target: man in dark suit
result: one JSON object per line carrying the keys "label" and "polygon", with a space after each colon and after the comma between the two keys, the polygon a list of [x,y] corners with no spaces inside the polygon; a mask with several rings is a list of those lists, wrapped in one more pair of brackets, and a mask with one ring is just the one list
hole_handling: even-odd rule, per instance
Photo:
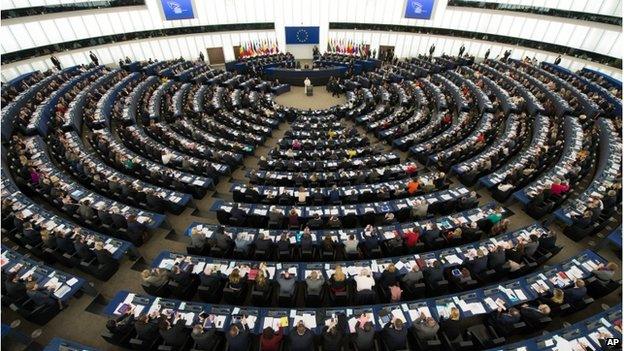
{"label": "man in dark suit", "polygon": [[95,255],[91,250],[89,246],[82,235],[77,235],[74,239],[74,245],[76,252],[81,259],[85,261],[91,261],[95,256]]}
{"label": "man in dark suit", "polygon": [[246,212],[238,208],[238,204],[234,203],[230,212],[231,217],[230,218],[231,221],[234,221],[238,223],[243,223],[245,220],[247,215]]}
{"label": "man in dark suit", "polygon": [[25,240],[26,243],[32,246],[35,246],[41,243],[41,236],[39,232],[40,231],[35,230],[30,222],[25,222],[23,226],[23,236]]}
{"label": "man in dark suit", "polygon": [[259,234],[259,235],[255,243],[256,250],[262,251],[268,254],[271,249],[273,244],[272,240],[265,236],[265,234]]}
{"label": "man in dark suit", "polygon": [[228,351],[247,351],[249,347],[250,340],[249,335],[249,329],[247,323],[246,318],[243,318],[240,322],[232,323],[229,330],[226,334],[226,338],[229,344],[229,348]]}
{"label": "man in dark suit", "polygon": [[[57,300],[51,296],[52,292],[48,289],[44,288],[40,288],[35,282],[31,281],[26,284],[27,295],[36,305],[41,306],[54,306]],[[59,301],[59,306],[61,301]]]}
{"label": "man in dark suit", "polygon": [[357,345],[358,350],[365,351],[369,351],[374,349],[374,342],[375,332],[373,328],[372,323],[368,321],[361,325],[359,320],[355,327],[355,336],[353,340],[354,344]]}
{"label": "man in dark suit", "polygon": [[580,279],[576,279],[574,287],[564,289],[564,302],[567,303],[572,304],[582,300],[586,296],[587,291],[584,280]]}
{"label": "man in dark suit", "polygon": [[429,286],[436,286],[438,282],[444,280],[443,269],[439,261],[435,260],[430,267],[425,268],[423,271],[424,276]]}
{"label": "man in dark suit", "polygon": [[15,300],[18,300],[27,297],[26,290],[26,286],[19,278],[18,274],[14,272],[9,274],[3,284],[9,297]]}
{"label": "man in dark suit", "polygon": [[134,307],[128,311],[124,314],[114,319],[107,320],[106,327],[110,332],[116,339],[121,339],[127,336],[134,327],[135,318],[134,317]]}
{"label": "man in dark suit", "polygon": [[314,339],[314,335],[311,330],[305,327],[305,326],[302,320],[297,324],[295,332],[289,334],[290,342],[290,350],[295,351],[311,351],[315,350]]}
{"label": "man in dark suit", "polygon": [[539,248],[547,250],[555,249],[556,237],[554,234],[545,233],[540,236],[538,241],[539,243]]}
{"label": "man in dark suit", "polygon": [[491,325],[499,328],[503,330],[506,330],[512,327],[516,323],[520,322],[521,318],[521,315],[518,309],[514,308],[511,308],[504,312],[500,307],[497,311],[493,311],[490,316],[489,320]]}
{"label": "man in dark suit", "polygon": [[[205,330],[201,324],[194,325],[191,336],[195,343],[194,349],[201,350],[212,350],[216,342],[216,329],[212,320],[210,322],[211,328]],[[214,318],[214,316],[210,316],[209,318]]]}
{"label": "man in dark suit", "polygon": [[138,318],[134,325],[137,335],[136,337],[141,340],[148,342],[150,342],[159,338],[157,319],[155,318],[151,318],[145,314],[141,314]]}
{"label": "man in dark suit", "polygon": [[58,250],[59,249],[64,253],[72,254],[75,253],[75,249],[73,241],[70,239],[68,234],[66,234],[62,231],[57,231],[55,234],[55,239]]}
{"label": "man in dark suit", "polygon": [[491,251],[488,255],[488,267],[489,269],[493,269],[501,266],[505,263],[506,259],[505,252],[503,248],[499,246],[496,247],[496,248]]}
{"label": "man in dark suit", "polygon": [[185,326],[184,319],[180,318],[177,314],[173,322],[173,323],[163,319],[160,323],[159,330],[160,334],[165,342],[168,346],[172,346],[176,349],[181,348],[185,343],[188,337],[188,332]]}
{"label": "man in dark suit", "polygon": [[468,267],[473,274],[478,274],[488,269],[488,258],[480,248],[478,251],[477,249],[477,256],[475,257],[467,263]]}
{"label": "man in dark suit", "polygon": [[387,346],[390,351],[406,349],[407,339],[407,331],[402,320],[395,317],[392,321],[388,322],[384,327],[383,332],[383,339]]}
{"label": "man in dark suit", "polygon": [[422,236],[422,240],[425,244],[429,246],[433,246],[436,239],[440,237],[440,231],[431,224],[427,224],[427,225],[423,230]]}
{"label": "man in dark suit", "polygon": [[538,323],[541,318],[547,317],[550,313],[550,307],[545,304],[540,304],[537,308],[531,306],[527,304],[523,304],[520,309],[520,312],[524,320],[532,324]]}
{"label": "man in dark suit", "polygon": [[312,229],[317,229],[322,227],[323,225],[323,221],[318,213],[316,213],[312,219],[307,222],[307,226],[311,228]]}
{"label": "man in dark suit", "polygon": [[104,243],[99,241],[95,243],[93,252],[94,252],[97,260],[100,265],[109,266],[114,265],[116,262],[112,255],[109,251],[104,248]]}
{"label": "man in dark suit", "polygon": [[183,287],[187,287],[191,285],[192,281],[190,273],[191,268],[187,267],[187,269],[181,269],[179,265],[175,265],[174,267],[173,265],[171,279],[178,284]]}

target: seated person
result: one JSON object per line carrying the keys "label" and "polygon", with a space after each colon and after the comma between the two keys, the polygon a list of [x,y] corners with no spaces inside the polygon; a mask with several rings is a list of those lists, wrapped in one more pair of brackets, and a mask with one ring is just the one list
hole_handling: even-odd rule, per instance
{"label": "seated person", "polygon": [[307,290],[308,294],[311,294],[320,295],[325,281],[323,275],[321,274],[317,271],[312,271],[305,281],[306,282]]}
{"label": "seated person", "polygon": [[185,322],[179,313],[176,313],[174,319],[172,323],[165,319],[161,319],[159,325],[159,332],[164,341],[166,345],[172,346],[176,348],[180,348],[184,345],[186,341],[188,336],[188,332],[185,326]]}
{"label": "seated person", "polygon": [[229,351],[245,351],[249,349],[250,341],[249,330],[248,323],[245,317],[239,322],[231,323],[229,330],[226,334],[226,339],[229,345]]}
{"label": "seated person", "polygon": [[361,268],[360,274],[356,276],[353,278],[356,284],[356,292],[360,292],[364,290],[372,290],[373,286],[375,286],[375,281],[371,273],[367,268],[363,268],[362,270]]}
{"label": "seated person", "polygon": [[170,278],[170,274],[167,270],[159,268],[154,268],[150,270],[146,270],[148,269],[142,271],[142,284],[151,287],[157,288],[167,284]]}
{"label": "seated person", "polygon": [[382,288],[387,289],[392,285],[397,283],[398,281],[398,272],[394,264],[390,263],[383,271],[381,274],[380,283],[382,287]]}
{"label": "seated person", "polygon": [[437,333],[440,327],[436,320],[431,317],[426,317],[424,313],[421,312],[419,318],[414,321],[413,324],[414,329],[417,336],[420,340],[425,341],[432,340],[437,338]]}
{"label": "seated person", "polygon": [[448,318],[444,317],[441,317],[439,323],[439,330],[445,333],[448,338],[451,342],[456,341],[462,337],[463,331],[461,325],[460,316],[460,312],[458,308],[452,307],[449,314]]}
{"label": "seated person", "polygon": [[431,265],[423,270],[423,274],[426,281],[429,286],[433,287],[437,286],[440,281],[444,280],[443,268],[438,260],[434,260]]}
{"label": "seated person", "polygon": [[280,351],[280,346],[282,342],[283,336],[283,329],[281,326],[276,332],[272,327],[268,327],[264,329],[260,338],[260,351]]}
{"label": "seated person", "polygon": [[520,313],[525,320],[531,324],[535,324],[539,323],[540,319],[546,317],[550,314],[551,310],[547,304],[539,304],[536,308],[528,304],[523,304],[520,308]]}
{"label": "seated person", "polygon": [[419,228],[415,227],[413,228],[404,230],[404,234],[403,236],[405,244],[408,250],[414,249],[419,241],[420,237],[420,232]]}
{"label": "seated person", "polygon": [[193,328],[191,333],[191,337],[195,344],[193,349],[200,350],[212,350],[215,345],[217,341],[216,336],[216,329],[214,326],[214,315],[210,315],[209,317],[211,328],[204,329],[203,323],[196,324]]}
{"label": "seated person", "polygon": [[346,276],[344,272],[343,271],[341,266],[336,266],[334,273],[331,275],[330,280],[330,290],[335,293],[338,292],[345,292],[347,289],[347,285]]}
{"label": "seated person", "polygon": [[370,224],[365,227],[363,234],[364,242],[366,249],[370,252],[379,248],[379,240],[376,231],[376,229]]}
{"label": "seated person", "polygon": [[421,236],[422,240],[426,245],[430,247],[434,246],[436,239],[440,238],[440,232],[436,225],[432,223],[427,223],[423,229],[422,235]]}
{"label": "seated person", "polygon": [[591,272],[593,276],[597,278],[600,282],[605,283],[609,283],[613,279],[615,272],[618,268],[617,264],[613,262],[609,262],[605,265],[603,264],[599,264],[597,269],[595,269]]}
{"label": "seated person", "polygon": [[299,321],[293,333],[292,331],[289,336],[290,342],[290,351],[315,351],[315,343],[314,341],[315,337],[311,330],[304,325],[303,321]]}
{"label": "seated person", "polygon": [[359,243],[359,241],[355,239],[355,235],[354,234],[350,234],[348,238],[344,242],[344,249],[346,254],[349,255],[355,255],[359,253],[358,247]]}
{"label": "seated person", "polygon": [[570,187],[564,182],[557,178],[555,178],[555,179],[551,185],[550,190],[551,195],[556,196],[558,197],[563,195],[569,191]]}
{"label": "seated person", "polygon": [[476,256],[467,262],[467,266],[473,274],[480,274],[488,269],[488,256],[486,256],[482,249],[476,249]]}
{"label": "seated person", "polygon": [[240,223],[244,223],[247,217],[247,213],[243,210],[239,208],[237,203],[234,203],[230,211],[230,220],[231,222]]}
{"label": "seated person", "polygon": [[330,235],[326,235],[322,242],[321,246],[323,250],[323,252],[331,253],[333,255],[335,251],[335,244]]}
{"label": "seated person", "polygon": [[6,290],[7,295],[11,298],[15,300],[20,300],[27,297],[26,285],[20,278],[20,276],[15,272],[10,272],[6,277],[3,283],[3,285]]}
{"label": "seated person", "polygon": [[200,275],[200,285],[208,288],[215,289],[221,285],[221,274],[218,270],[214,269],[214,265],[207,264],[204,269],[202,275]]}
{"label": "seated person", "polygon": [[576,279],[574,286],[563,290],[564,294],[564,300],[566,303],[573,304],[582,300],[586,296],[587,290],[585,286],[585,281],[581,279]]}
{"label": "seated person", "polygon": [[323,350],[330,351],[341,351],[342,349],[344,338],[343,331],[339,328],[338,324],[338,320],[340,317],[336,319],[331,318],[329,325],[324,326],[322,335],[323,339]]}
{"label": "seated person", "polygon": [[267,254],[269,254],[271,250],[274,242],[263,233],[262,233],[257,236],[258,237],[255,242],[256,251],[261,251]]}
{"label": "seated person", "polygon": [[280,235],[280,239],[277,242],[277,243],[278,252],[289,252],[290,250],[290,246],[291,244],[289,238],[289,232],[285,232]]}
{"label": "seated person", "polygon": [[271,289],[271,285],[267,275],[265,274],[264,270],[260,269],[257,274],[254,280],[254,289],[263,293],[265,297],[268,295]]}
{"label": "seated person", "polygon": [[183,287],[187,287],[191,285],[192,281],[191,274],[193,264],[189,262],[190,266],[185,270],[181,269],[179,265],[175,265],[172,267],[172,271],[170,276],[171,280]]}
{"label": "seated person", "polygon": [[507,330],[513,327],[514,324],[521,321],[521,315],[519,310],[513,307],[506,310],[504,310],[500,306],[496,311],[492,311],[489,317],[489,321],[490,325],[495,326],[503,330]]}
{"label": "seated person", "polygon": [[375,336],[375,331],[371,322],[366,320],[368,319],[364,315],[362,319],[361,317],[356,323],[355,330],[355,335],[353,339],[354,343],[360,351],[370,351],[375,350],[375,344],[374,340]]}
{"label": "seated person", "polygon": [[317,213],[315,213],[312,219],[309,220],[306,225],[312,229],[318,229],[322,227],[323,225],[323,221],[319,214]]}
{"label": "seated person", "polygon": [[241,277],[239,268],[234,268],[236,269],[233,269],[228,278],[228,282],[227,287],[230,289],[234,291],[239,291],[243,289],[244,285],[244,277]]}
{"label": "seated person", "polygon": [[106,326],[108,330],[116,339],[120,339],[126,336],[130,331],[134,329],[134,325],[135,321],[134,312],[135,308],[134,306],[125,313],[119,316],[115,319],[111,319],[107,321]]}
{"label": "seated person", "polygon": [[412,269],[401,278],[401,281],[407,286],[413,287],[414,285],[419,283],[423,278],[424,277],[417,264],[412,265]]}
{"label": "seated person", "polygon": [[289,272],[288,270],[284,270],[278,275],[277,280],[280,289],[279,291],[280,295],[288,296],[292,297],[294,295],[296,286],[296,277]]}
{"label": "seated person", "polygon": [[147,314],[142,314],[136,319],[138,320],[134,323],[134,327],[136,332],[136,338],[148,342],[153,342],[153,340],[159,339],[158,321],[157,314],[148,316]]}
{"label": "seated person", "polygon": [[393,317],[391,321],[386,324],[383,329],[383,339],[387,347],[391,351],[398,350],[402,350],[406,348],[407,342],[407,329],[404,325],[403,321],[399,318]]}

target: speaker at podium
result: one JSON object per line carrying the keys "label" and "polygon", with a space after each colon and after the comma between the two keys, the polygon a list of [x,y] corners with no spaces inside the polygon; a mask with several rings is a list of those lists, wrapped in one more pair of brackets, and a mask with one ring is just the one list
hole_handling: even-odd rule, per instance
{"label": "speaker at podium", "polygon": [[306,96],[313,96],[313,86],[309,78],[307,76],[306,79],[304,81],[304,89]]}

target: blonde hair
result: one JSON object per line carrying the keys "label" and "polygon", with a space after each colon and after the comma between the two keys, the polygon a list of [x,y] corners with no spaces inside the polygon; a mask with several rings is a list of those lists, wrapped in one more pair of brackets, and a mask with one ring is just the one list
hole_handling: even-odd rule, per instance
{"label": "blonde hair", "polygon": [[554,302],[558,304],[564,303],[563,302],[564,298],[564,294],[563,290],[559,289],[560,288],[555,288],[553,292],[553,297],[550,299]]}
{"label": "blonde hair", "polygon": [[344,281],[345,279],[346,278],[341,266],[336,266],[336,268],[334,274],[334,280],[337,281]]}
{"label": "blonde hair", "polygon": [[617,264],[613,262],[610,262],[606,264],[605,268],[609,270],[615,271],[618,267],[618,265]]}
{"label": "blonde hair", "polygon": [[234,269],[229,276],[229,282],[235,284],[239,283],[241,279],[239,272],[239,269]]}
{"label": "blonde hair", "polygon": [[453,320],[459,320],[460,316],[460,312],[458,308],[454,307],[453,306],[450,310],[450,319]]}
{"label": "blonde hair", "polygon": [[141,272],[141,275],[144,280],[145,279],[149,278],[150,274],[150,271],[146,269]]}
{"label": "blonde hair", "polygon": [[387,271],[392,273],[396,271],[396,267],[395,267],[394,263],[390,263],[386,268]]}
{"label": "blonde hair", "polygon": [[257,275],[255,279],[256,284],[260,286],[265,286],[267,282],[266,276],[262,270],[260,270]]}

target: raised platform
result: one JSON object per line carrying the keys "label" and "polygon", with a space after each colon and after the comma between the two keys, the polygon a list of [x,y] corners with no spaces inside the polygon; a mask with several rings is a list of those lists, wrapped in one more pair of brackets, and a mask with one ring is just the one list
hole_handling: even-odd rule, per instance
{"label": "raised platform", "polygon": [[305,96],[304,87],[291,86],[291,91],[285,93],[275,97],[274,99],[276,103],[288,107],[307,110],[308,109],[325,109],[336,105],[340,105],[346,102],[346,99],[344,94],[339,97],[332,97],[331,93],[327,91],[325,86],[314,86],[314,96]]}

